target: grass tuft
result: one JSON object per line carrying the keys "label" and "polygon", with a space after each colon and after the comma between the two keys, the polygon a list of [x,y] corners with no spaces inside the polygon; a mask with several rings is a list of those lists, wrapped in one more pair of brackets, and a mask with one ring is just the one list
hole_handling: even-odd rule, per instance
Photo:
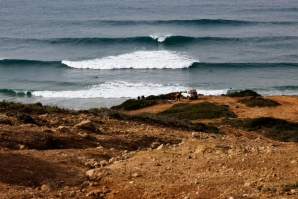
{"label": "grass tuft", "polygon": [[160,115],[162,115],[172,117],[179,119],[195,120],[198,119],[211,119],[223,117],[228,118],[234,118],[237,116],[232,112],[230,111],[228,106],[224,105],[217,105],[213,103],[205,102],[200,102],[202,103],[192,104],[183,104],[185,103],[176,104],[170,108],[160,113]]}
{"label": "grass tuft", "polygon": [[260,133],[262,133],[267,137],[271,138],[272,139],[286,142],[291,141],[298,142],[298,123],[293,122],[289,122],[285,120],[281,119],[277,119],[272,117],[260,117],[258,118],[254,118],[252,119],[248,118],[240,120],[226,121],[222,123],[227,124],[229,124],[236,127],[240,127],[245,129],[249,131],[256,131]]}
{"label": "grass tuft", "polygon": [[253,98],[239,100],[238,102],[244,104],[248,107],[275,107],[281,105],[281,104],[273,100],[267,99],[266,99],[259,97],[258,98],[252,97]]}
{"label": "grass tuft", "polygon": [[90,112],[97,116],[103,116],[103,115],[111,117],[116,119],[129,120],[139,121],[143,122],[150,123],[158,124],[170,127],[176,127],[180,128],[187,129],[199,132],[200,131],[211,133],[220,133],[218,129],[216,127],[210,126],[200,123],[195,124],[187,120],[183,120],[169,117],[161,115],[158,115],[147,113],[136,114],[132,115],[123,113],[116,110],[114,110],[102,108],[103,109],[90,109],[89,112]]}
{"label": "grass tuft", "polygon": [[245,90],[243,91],[229,93],[225,96],[234,97],[245,97],[249,96],[253,97],[257,97],[262,96],[257,93],[251,90]]}
{"label": "grass tuft", "polygon": [[135,110],[150,106],[157,104],[157,101],[155,100],[148,100],[144,99],[140,100],[130,99],[117,106],[110,107],[112,108],[110,109],[117,110]]}

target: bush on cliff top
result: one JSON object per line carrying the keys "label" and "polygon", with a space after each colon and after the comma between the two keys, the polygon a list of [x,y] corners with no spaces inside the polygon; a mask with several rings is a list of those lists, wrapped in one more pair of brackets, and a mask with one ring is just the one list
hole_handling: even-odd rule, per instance
{"label": "bush on cliff top", "polygon": [[229,93],[225,96],[234,97],[245,97],[249,96],[253,97],[257,97],[262,96],[257,93],[251,90],[245,90],[243,91]]}
{"label": "bush on cliff top", "polygon": [[249,131],[256,131],[262,133],[267,137],[277,140],[282,141],[291,141],[298,142],[298,123],[294,122],[289,122],[285,120],[271,117],[261,117],[257,118],[253,118],[253,119],[248,118],[240,120],[228,121],[224,122],[224,124],[229,124],[236,127],[241,127]]}
{"label": "bush on cliff top", "polygon": [[144,99],[140,100],[130,99],[126,101],[119,105],[111,107],[112,110],[135,110],[150,106],[157,104],[157,100],[148,100]]}
{"label": "bush on cliff top", "polygon": [[202,103],[192,104],[183,104],[185,103],[176,104],[170,108],[160,113],[162,115],[164,115],[180,119],[196,120],[197,119],[210,119],[224,117],[230,118],[234,118],[237,116],[232,112],[230,111],[228,106],[224,105],[217,105],[213,103],[207,102],[200,102]]}
{"label": "bush on cliff top", "polygon": [[252,97],[253,98],[239,100],[238,102],[239,102],[246,105],[248,107],[273,107],[281,105],[277,102],[273,100],[261,98],[261,97],[256,98]]}

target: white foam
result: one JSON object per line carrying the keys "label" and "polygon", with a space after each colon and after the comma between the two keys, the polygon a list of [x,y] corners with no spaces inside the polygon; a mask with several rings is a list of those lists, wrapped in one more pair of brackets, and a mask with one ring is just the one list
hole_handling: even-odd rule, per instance
{"label": "white foam", "polygon": [[127,54],[116,56],[110,56],[99,59],[79,61],[62,61],[62,63],[68,66],[73,68],[90,69],[130,69],[128,68],[137,69],[176,69],[187,68],[191,66],[195,62],[199,62],[199,60],[196,60],[190,57],[185,54],[172,51],[161,50],[163,51],[139,51]]}
{"label": "white foam", "polygon": [[197,93],[200,94],[208,96],[209,95],[218,96],[223,94],[227,94],[227,93],[229,89],[215,90],[198,90],[197,88]]}
{"label": "white foam", "polygon": [[157,40],[159,42],[163,42],[168,38],[172,36],[173,35],[149,35],[152,39]]}
{"label": "white foam", "polygon": [[[102,84],[95,85],[85,90],[69,91],[36,91],[32,92],[32,95],[37,96],[51,98],[86,98],[84,99],[93,98],[135,98],[142,95],[146,96],[153,95],[157,95],[164,94],[172,92],[177,92],[186,90],[189,87],[185,86],[176,84],[166,85],[153,83],[135,82],[115,81],[113,82],[106,82]],[[226,94],[228,90],[197,90],[199,94],[208,95],[217,95]]]}

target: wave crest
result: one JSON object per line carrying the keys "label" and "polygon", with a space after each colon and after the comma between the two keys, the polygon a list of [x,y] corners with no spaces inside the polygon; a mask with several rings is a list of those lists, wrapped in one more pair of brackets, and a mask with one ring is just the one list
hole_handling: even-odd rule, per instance
{"label": "wave crest", "polygon": [[[86,90],[68,91],[33,91],[31,95],[50,98],[135,98],[142,95],[146,96],[153,95],[158,95],[173,92],[178,92],[186,90],[189,87],[178,84],[166,84],[168,85],[153,83],[136,82],[116,81],[111,82],[106,82],[102,84],[92,86]],[[219,95],[227,93],[228,89],[224,89],[222,90],[197,90],[199,94],[210,95]]]}
{"label": "wave crest", "polygon": [[200,61],[189,57],[187,55],[175,52],[162,50],[164,51],[139,51],[127,54],[116,56],[110,56],[98,59],[81,61],[69,61],[65,60],[61,63],[73,68],[90,69],[104,69],[108,70],[113,69],[177,69],[188,68],[194,63]]}

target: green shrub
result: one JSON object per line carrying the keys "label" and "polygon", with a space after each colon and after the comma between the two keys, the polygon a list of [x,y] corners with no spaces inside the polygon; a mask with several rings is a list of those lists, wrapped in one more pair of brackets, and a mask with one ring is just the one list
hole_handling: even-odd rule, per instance
{"label": "green shrub", "polygon": [[240,120],[228,121],[224,121],[223,124],[227,124],[231,125],[235,127],[241,127],[249,131],[257,131],[264,134],[266,136],[273,139],[281,141],[291,141],[298,142],[298,123],[293,122],[289,122],[285,120],[281,119],[277,119],[272,117],[261,117],[259,118],[254,118],[252,119],[248,118]]}
{"label": "green shrub", "polygon": [[157,101],[155,100],[148,100],[144,99],[140,100],[130,99],[128,100],[127,100],[121,104],[120,105],[111,107],[111,109],[116,110],[135,110],[150,106],[157,104]]}
{"label": "green shrub", "polygon": [[230,111],[228,106],[224,105],[217,105],[213,103],[205,102],[200,102],[202,103],[192,104],[183,104],[185,103],[176,104],[170,108],[160,113],[162,115],[164,115],[180,119],[196,120],[197,119],[210,119],[223,117],[228,118],[234,118],[237,116],[232,112]]}
{"label": "green shrub", "polygon": [[162,100],[171,99],[171,95],[176,94],[176,92],[172,92],[172,93],[157,95],[159,96],[151,95],[145,98],[147,100]]}
{"label": "green shrub", "polygon": [[253,98],[239,100],[238,102],[244,104],[248,107],[275,107],[280,105],[279,103],[273,100],[261,98],[261,97],[256,98],[252,97]]}
{"label": "green shrub", "polygon": [[22,108],[24,105],[22,103],[16,102],[9,102],[5,100],[4,100],[0,102],[0,110],[3,109],[1,110],[6,110],[17,109]]}
{"label": "green shrub", "polygon": [[244,97],[248,96],[255,97],[262,96],[257,93],[251,90],[245,90],[243,91],[228,93],[227,96],[232,97]]}
{"label": "green shrub", "polygon": [[170,127],[189,129],[195,131],[200,131],[212,133],[220,133],[218,129],[216,127],[198,123],[195,124],[187,120],[183,120],[169,117],[165,116],[152,114],[148,113],[134,114],[135,115],[127,114],[114,110],[103,108],[101,109],[90,109],[89,112],[90,112],[97,116],[108,116],[116,119],[129,120],[141,121],[142,122],[158,124]]}
{"label": "green shrub", "polygon": [[33,119],[30,115],[24,114],[19,114],[18,116],[17,114],[17,119],[25,122],[26,123],[33,123],[34,125],[35,122],[34,117]]}

